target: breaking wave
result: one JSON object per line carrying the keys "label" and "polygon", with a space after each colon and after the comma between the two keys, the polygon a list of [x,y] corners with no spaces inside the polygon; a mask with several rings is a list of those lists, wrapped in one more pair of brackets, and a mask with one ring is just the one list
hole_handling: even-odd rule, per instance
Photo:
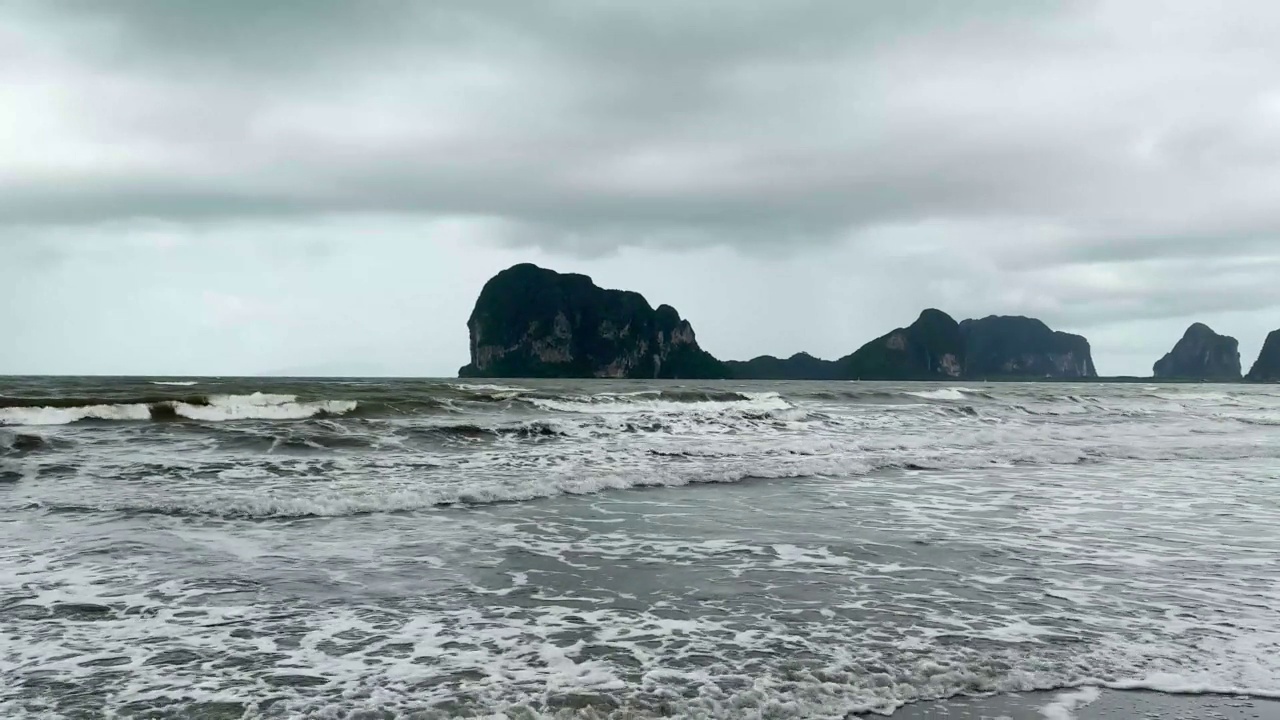
{"label": "breaking wave", "polygon": [[74,398],[50,398],[25,400],[5,399],[0,405],[0,425],[30,426],[45,425],[62,425],[91,420],[105,421],[194,420],[213,422],[256,419],[263,420],[292,420],[349,413],[357,408],[359,402],[352,400],[330,400],[299,402],[296,396],[256,392],[249,395],[216,395],[177,399],[144,399],[140,401],[110,403]]}
{"label": "breaking wave", "polygon": [[7,455],[24,455],[49,449],[55,444],[49,440],[37,435],[0,433],[0,456]]}
{"label": "breaking wave", "polygon": [[793,409],[792,405],[775,392],[752,393],[724,392],[720,393],[663,391],[619,394],[603,394],[549,398],[537,397],[521,398],[526,402],[542,410],[567,413],[611,414],[632,413],[639,411],[664,412],[684,412],[692,409],[714,412],[736,410],[763,413]]}
{"label": "breaking wave", "polygon": [[934,390],[916,391],[906,391],[905,395],[927,400],[958,401],[962,401],[973,397],[990,398],[989,394],[975,389],[960,387],[948,387]]}
{"label": "breaking wave", "polygon": [[[527,419],[548,413],[557,416],[621,417],[640,414],[713,416],[730,413],[749,419],[803,420],[821,413],[829,405],[847,410],[894,411],[926,406],[936,411],[986,417],[1004,414],[1047,417],[1112,412],[1129,417],[1146,417],[1170,412],[1183,405],[1170,402],[1176,399],[1199,402],[1210,400],[1230,406],[1234,414],[1248,417],[1253,398],[1213,393],[1144,393],[1127,397],[1120,406],[1094,395],[1074,395],[1055,387],[983,388],[948,386],[890,388],[877,384],[844,383],[797,385],[770,391],[719,387],[697,388],[678,387],[584,392],[582,386],[562,390],[501,384],[426,383],[393,389],[346,382],[310,385],[304,391],[320,395],[302,398],[291,392],[256,392],[244,394],[188,394],[181,391],[190,381],[152,381],[176,386],[132,395],[95,396],[0,397],[0,425],[61,425],[84,421],[195,420],[213,422],[232,420],[297,420],[328,415],[391,419],[431,415],[469,422],[477,414],[509,413]],[[1266,417],[1257,423],[1270,424]]]}
{"label": "breaking wave", "polygon": [[774,392],[757,393],[722,391],[668,390],[588,394],[565,394],[498,385],[455,385],[447,392],[414,395],[403,398],[386,395],[372,397],[299,400],[297,395],[256,392],[249,394],[112,397],[0,397],[0,425],[62,425],[89,420],[104,421],[193,420],[212,422],[235,420],[293,420],[358,413],[367,417],[399,417],[432,414],[467,415],[478,405],[578,414],[611,415],[645,412],[668,413],[737,411],[762,414],[793,409],[793,405]]}

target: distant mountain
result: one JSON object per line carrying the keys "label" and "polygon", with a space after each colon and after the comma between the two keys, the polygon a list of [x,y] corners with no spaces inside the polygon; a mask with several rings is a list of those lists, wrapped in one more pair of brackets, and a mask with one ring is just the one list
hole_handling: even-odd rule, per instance
{"label": "distant mountain", "polygon": [[564,274],[524,263],[498,273],[483,287],[469,321],[471,362],[459,370],[461,377],[562,377],[801,380],[925,380],[975,378],[1096,378],[1088,341],[1080,336],[1054,331],[1039,320],[1021,317],[990,317],[958,323],[942,310],[926,309],[911,325],[894,330],[866,344],[851,354],[831,362],[802,352],[785,359],[765,355],[745,362],[721,362],[699,347],[691,324],[666,304],[654,309],[639,293],[599,288],[585,275]]}
{"label": "distant mountain", "polygon": [[960,324],[960,332],[964,339],[965,351],[964,376],[972,378],[1006,378],[1017,377],[1040,378],[1092,378],[1097,376],[1088,339],[1078,335],[1054,331],[1040,320],[1018,316],[991,316],[980,319],[967,320]]}
{"label": "distant mountain", "polygon": [[471,362],[460,370],[461,377],[579,377],[709,379],[729,377],[729,368],[699,347],[693,329],[672,306],[662,305],[655,310],[640,293],[598,288],[588,276],[559,273],[530,264],[520,264],[499,273],[484,285],[469,321]]}
{"label": "distant mountain", "polygon": [[1280,329],[1270,333],[1266,339],[1262,350],[1246,379],[1257,382],[1280,382]]}
{"label": "distant mountain", "polygon": [[1219,380],[1240,380],[1242,370],[1238,342],[1235,338],[1218,334],[1202,322],[1190,326],[1174,348],[1153,366],[1154,377],[1164,379]]}
{"label": "distant mountain", "polygon": [[896,329],[866,344],[852,354],[836,361],[840,377],[847,379],[888,380],[912,380],[957,379],[961,377],[966,350],[959,324],[950,316],[940,310],[927,309],[910,326]]}
{"label": "distant mountain", "polygon": [[738,379],[781,380],[834,380],[840,378],[838,363],[817,358],[807,353],[801,352],[783,360],[772,356],[760,356],[748,361],[726,361],[725,365],[729,368],[732,377]]}

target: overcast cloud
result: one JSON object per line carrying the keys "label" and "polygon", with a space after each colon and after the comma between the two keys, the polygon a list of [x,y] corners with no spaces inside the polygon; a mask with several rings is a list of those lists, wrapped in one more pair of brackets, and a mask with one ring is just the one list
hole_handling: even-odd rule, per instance
{"label": "overcast cloud", "polygon": [[0,373],[250,374],[279,371],[450,375],[467,360],[466,317],[484,279],[511,263],[529,260],[672,303],[693,321],[704,347],[726,359],[807,351],[833,358],[937,305],[958,317],[1024,313],[1090,337],[1103,374],[1144,374],[1195,319],[1239,338],[1247,367],[1280,314],[1280,6],[1243,0],[970,1],[588,2],[137,0],[4,0],[0,2],[0,326]]}

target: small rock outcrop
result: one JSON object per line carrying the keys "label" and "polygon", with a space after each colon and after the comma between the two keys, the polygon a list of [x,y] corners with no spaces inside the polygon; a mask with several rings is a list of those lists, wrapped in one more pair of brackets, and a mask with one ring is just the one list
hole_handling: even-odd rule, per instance
{"label": "small rock outcrop", "polygon": [[1242,371],[1238,342],[1235,338],[1218,334],[1202,322],[1191,325],[1172,350],[1154,365],[1153,370],[1155,378],[1198,380],[1240,380]]}
{"label": "small rock outcrop", "polygon": [[959,325],[965,344],[965,376],[972,379],[996,378],[1092,378],[1097,376],[1088,340],[1081,336],[1053,330],[1038,319],[1016,316],[989,316],[984,318],[966,320]]}
{"label": "small rock outcrop", "polygon": [[530,264],[519,264],[499,273],[485,284],[469,320],[471,362],[459,370],[460,377],[536,378],[541,377],[661,378],[710,379],[729,377],[728,368],[699,347],[692,326],[673,308],[665,304],[654,310],[640,293],[602,289],[585,275],[560,273]]}
{"label": "small rock outcrop", "polygon": [[868,343],[852,354],[836,361],[840,378],[871,380],[918,380],[957,379],[962,375],[965,355],[964,342],[957,322],[943,311],[933,309],[923,311],[916,321],[906,328],[899,328]]}
{"label": "small rock outcrop", "polygon": [[820,359],[802,351],[784,360],[773,356],[760,356],[748,361],[726,361],[725,365],[729,368],[732,377],[736,379],[780,380],[831,380],[840,379],[839,368],[835,362]]}
{"label": "small rock outcrop", "polygon": [[1262,350],[1257,360],[1254,364],[1246,379],[1256,382],[1280,382],[1280,329],[1270,333],[1266,339]]}

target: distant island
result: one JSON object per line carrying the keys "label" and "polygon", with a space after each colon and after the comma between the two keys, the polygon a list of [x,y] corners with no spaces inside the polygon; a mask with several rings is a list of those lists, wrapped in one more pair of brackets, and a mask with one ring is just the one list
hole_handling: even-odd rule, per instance
{"label": "distant island", "polygon": [[1172,350],[1153,365],[1153,377],[1164,379],[1198,379],[1228,381],[1239,381],[1242,377],[1241,360],[1238,341],[1232,337],[1220,335],[1203,323],[1193,323]]}
{"label": "distant island", "polygon": [[692,327],[672,306],[662,305],[655,310],[640,293],[598,288],[588,276],[561,273],[522,263],[499,273],[485,284],[469,320],[471,363],[460,369],[460,377],[577,378],[581,377],[694,379],[729,378],[727,366],[699,347]]}
{"label": "distant island", "polygon": [[[668,304],[653,308],[640,293],[600,288],[586,275],[561,273],[529,264],[519,264],[497,274],[484,285],[468,322],[471,362],[458,371],[462,378],[648,378],[671,379],[810,380],[1059,380],[1099,378],[1086,337],[1053,330],[1038,319],[1015,316],[992,316],[958,322],[942,310],[926,309],[912,324],[891,331],[842,358],[827,361],[802,352],[784,359],[766,355],[745,361],[721,361],[699,347],[692,325]],[[1238,343],[1197,323],[1156,368],[1158,379],[1240,379]],[[1249,380],[1280,380],[1280,333],[1273,333]]]}
{"label": "distant island", "polygon": [[1280,329],[1270,333],[1266,339],[1262,350],[1258,359],[1251,370],[1246,379],[1256,382],[1280,382]]}
{"label": "distant island", "polygon": [[739,379],[915,380],[1007,378],[1096,378],[1088,340],[1080,336],[1053,331],[1041,321],[1023,317],[990,317],[958,323],[946,313],[936,309],[926,309],[910,326],[896,329],[864,345],[853,353],[834,361],[821,360],[802,353],[785,360],[764,356],[743,362],[728,361],[729,377]]}

